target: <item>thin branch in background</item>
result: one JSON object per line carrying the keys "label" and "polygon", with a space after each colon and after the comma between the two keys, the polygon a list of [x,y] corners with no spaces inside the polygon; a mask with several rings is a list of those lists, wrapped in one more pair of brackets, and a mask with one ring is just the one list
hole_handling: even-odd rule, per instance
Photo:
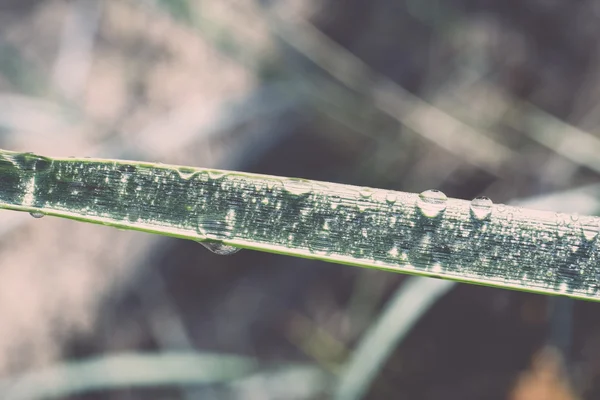
{"label": "thin branch in background", "polygon": [[[269,9],[265,12],[273,32],[344,84],[369,98],[379,109],[434,143],[452,153],[495,175],[499,175],[501,168],[507,168],[515,156],[513,151],[498,143],[448,114],[434,107],[402,88],[387,77],[376,74],[361,60],[334,42],[308,22],[297,16],[283,15],[278,8],[274,6],[275,10]],[[470,151],[475,147],[479,151]]]}
{"label": "thin branch in background", "polygon": [[600,151],[600,139],[544,112],[531,104],[519,103],[515,101],[515,113],[507,115],[506,122],[516,128],[520,128],[520,130],[539,143],[577,164],[585,166],[600,174],[600,161],[597,156]]}
{"label": "thin branch in background", "polygon": [[[467,156],[467,160],[495,175],[501,174],[500,167],[510,167],[510,161],[516,156],[511,150],[495,142],[447,114],[435,108],[403,89],[387,78],[375,74],[360,60],[322,34],[313,26],[307,22],[294,18],[284,23],[280,17],[268,11],[267,23],[274,33],[278,35],[347,86],[364,95],[381,110],[418,133],[463,159]],[[301,76],[302,84],[297,86],[305,95],[307,88],[311,88],[310,97],[330,96],[331,83],[314,76]],[[210,40],[219,44],[215,32],[223,31],[222,26],[215,30],[215,23],[203,20],[194,25]],[[243,60],[260,59],[258,49],[251,50],[253,46],[243,46],[238,43],[235,55]],[[243,63],[258,72],[257,63]],[[236,52],[243,47],[246,55],[242,56]],[[476,153],[469,150],[477,147]]]}
{"label": "thin branch in background", "polygon": [[[534,105],[510,95],[497,86],[492,84],[482,77],[478,79],[471,79],[468,85],[460,91],[453,91],[453,106],[457,108],[464,103],[468,111],[472,105],[464,102],[469,102],[480,94],[485,93],[486,103],[493,105],[493,110],[488,107],[477,109],[478,124],[489,126],[500,124],[504,124],[518,131],[574,164],[580,166],[585,166],[600,174],[600,161],[596,155],[600,152],[600,139],[596,136],[577,127],[553,116]],[[497,110],[505,110],[501,113],[497,113]]]}
{"label": "thin branch in background", "polygon": [[[584,165],[596,172],[600,172],[600,164],[595,156],[600,150],[600,139],[596,136],[553,116],[530,102],[517,98],[485,78],[485,74],[492,71],[477,71],[472,68],[463,67],[458,70],[458,75],[469,81],[458,90],[456,82],[460,82],[461,78],[453,77],[449,79],[452,83],[452,88],[447,92],[452,99],[446,103],[455,110],[477,120],[476,126],[484,129],[503,123],[529,137],[577,166]],[[574,174],[574,168],[567,171],[561,171],[561,178],[564,183]],[[444,34],[443,29],[432,21],[426,21],[428,25],[439,34]],[[597,74],[597,68],[591,68],[588,80],[593,79]],[[556,175],[556,170],[547,172]],[[500,65],[494,65],[494,69],[499,69]],[[583,105],[579,104],[577,108],[581,109]],[[466,104],[463,109],[459,104]],[[485,97],[485,101],[477,100]]]}

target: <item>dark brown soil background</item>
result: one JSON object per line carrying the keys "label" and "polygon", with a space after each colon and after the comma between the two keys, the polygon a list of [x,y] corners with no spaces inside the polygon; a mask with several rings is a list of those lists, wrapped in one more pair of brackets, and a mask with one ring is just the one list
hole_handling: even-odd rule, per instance
{"label": "dark brown soil background", "polygon": [[[291,176],[414,192],[437,188],[452,197],[468,199],[484,194],[501,203],[575,188],[598,181],[597,153],[580,138],[583,131],[600,141],[600,2],[547,0],[381,0],[277,1],[225,0],[30,1],[0,0],[0,148],[59,156],[95,156],[136,159]],[[68,361],[121,352],[191,350],[246,355],[268,362],[308,362],[323,366],[342,365],[369,325],[376,321],[387,299],[401,286],[405,276],[251,251],[220,258],[196,243],[48,218],[37,220],[6,211],[0,214],[0,375],[7,377]],[[367,399],[600,399],[600,305],[462,284],[432,306],[391,355],[369,391]],[[232,398],[225,386],[187,390],[176,387],[104,391],[75,396],[69,400],[206,399]],[[369,306],[356,309],[355,296],[359,287]],[[329,398],[325,393],[310,398]]]}

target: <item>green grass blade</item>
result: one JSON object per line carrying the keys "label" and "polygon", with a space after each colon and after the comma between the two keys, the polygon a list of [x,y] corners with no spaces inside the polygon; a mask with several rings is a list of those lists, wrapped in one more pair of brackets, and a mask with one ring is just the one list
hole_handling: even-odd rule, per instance
{"label": "green grass blade", "polygon": [[598,282],[598,234],[600,219],[596,218],[492,204],[484,199],[469,201],[448,198],[440,192],[430,191],[416,194],[289,178],[157,164],[96,159],[50,158],[32,154],[0,151],[0,208],[40,213],[124,228],[231,246],[260,250],[384,270],[444,278],[471,283],[600,301]]}

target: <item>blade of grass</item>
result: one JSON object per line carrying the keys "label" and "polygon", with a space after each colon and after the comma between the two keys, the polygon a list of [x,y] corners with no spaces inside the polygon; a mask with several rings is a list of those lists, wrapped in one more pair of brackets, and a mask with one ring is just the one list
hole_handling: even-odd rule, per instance
{"label": "blade of grass", "polygon": [[362,398],[371,385],[373,380],[387,359],[416,322],[439,298],[443,296],[453,287],[454,282],[415,277],[406,281],[396,292],[375,324],[365,333],[365,337],[352,355],[347,367],[340,380],[335,395],[336,400],[352,400]]}
{"label": "blade of grass", "polygon": [[249,377],[237,380],[227,386],[233,389],[232,394],[229,398],[236,399],[287,399],[291,400],[298,399],[316,399],[327,398],[323,395],[330,390],[331,378],[329,374],[318,368],[310,366],[289,366],[285,367],[280,367],[276,369],[254,374]]}
{"label": "blade of grass", "polygon": [[597,243],[600,219],[493,204],[483,198],[473,202],[447,198],[443,193],[432,191],[416,194],[273,176],[156,164],[95,159],[48,158],[28,153],[0,151],[0,208],[52,215],[83,221],[183,238],[384,270],[449,279],[471,283],[600,301],[597,264],[599,253]]}
{"label": "blade of grass", "polygon": [[287,379],[291,381],[304,379],[312,384],[316,393],[323,390],[324,381],[319,385],[318,375],[325,375],[316,368],[304,365],[287,365],[261,371],[257,360],[245,357],[219,354],[166,352],[157,354],[118,354],[61,364],[38,371],[29,373],[16,378],[0,380],[0,393],[2,398],[8,400],[31,400],[63,397],[95,390],[113,390],[123,388],[136,388],[180,385],[185,386],[208,385],[218,383],[230,383],[235,385],[238,391],[242,390],[251,377],[256,381],[261,377],[267,380],[272,373],[278,374],[287,373]]}
{"label": "blade of grass", "polygon": [[[454,287],[454,282],[440,281],[416,277],[408,280],[398,289],[386,305],[383,312],[365,333],[346,365],[337,386],[335,394],[337,399],[342,400],[360,399],[366,394],[373,381],[389,357],[419,320],[436,302]],[[600,189],[598,185],[591,186],[513,202],[524,206],[548,209],[558,209],[570,206],[570,211],[577,211],[595,213],[599,208],[596,194]],[[570,327],[563,324],[558,328],[566,331],[568,336]]]}

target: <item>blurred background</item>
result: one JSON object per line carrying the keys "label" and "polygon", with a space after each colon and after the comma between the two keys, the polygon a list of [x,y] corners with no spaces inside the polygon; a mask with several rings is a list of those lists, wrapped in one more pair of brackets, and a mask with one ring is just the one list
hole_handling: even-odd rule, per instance
{"label": "blurred background", "polygon": [[[600,1],[529,0],[126,0],[118,1],[0,0],[0,148],[48,155],[122,158],[298,177],[413,192],[436,188],[463,200],[486,194],[498,204],[524,200],[532,207],[593,214],[598,212],[600,160]],[[600,399],[600,305],[456,283],[436,292],[422,279],[423,290],[406,290],[412,277],[250,251],[222,258],[195,243],[51,218],[38,219],[4,210],[0,214],[0,398],[119,399],[450,399]],[[388,350],[368,372],[359,368],[368,365],[375,327],[386,334]],[[382,322],[409,311],[413,316],[391,328]]]}

